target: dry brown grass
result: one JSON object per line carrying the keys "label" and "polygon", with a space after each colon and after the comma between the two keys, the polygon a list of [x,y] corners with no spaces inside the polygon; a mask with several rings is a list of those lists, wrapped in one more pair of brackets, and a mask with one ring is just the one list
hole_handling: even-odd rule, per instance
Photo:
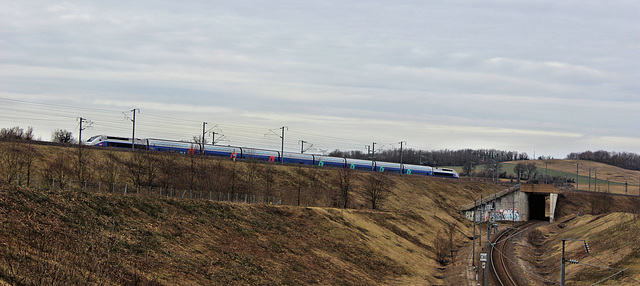
{"label": "dry brown grass", "polygon": [[[589,176],[589,169],[593,170],[597,169],[597,175],[600,180],[605,180],[609,178],[611,182],[623,183],[626,181],[632,185],[638,185],[640,178],[640,171],[629,170],[607,164],[585,160],[564,160],[554,159],[552,160],[538,160],[520,161],[504,162],[508,164],[516,164],[519,162],[534,163],[538,169],[538,172],[544,172],[546,162],[548,170],[553,170],[568,173],[575,176],[576,172],[576,164],[579,164],[579,176]],[[592,178],[595,178],[595,171],[592,171]]]}
{"label": "dry brown grass", "polygon": [[[313,207],[252,205],[140,195],[87,192],[74,188],[54,191],[5,185],[0,191],[0,237],[4,238],[0,253],[0,282],[38,284],[40,280],[47,284],[166,285],[228,285],[290,285],[313,284],[327,285],[434,284],[442,283],[433,248],[436,233],[453,224],[460,239],[471,234],[470,224],[461,217],[458,207],[478,197],[480,192],[493,192],[493,185],[457,180],[412,176],[388,175],[394,183],[390,195],[377,212],[366,208],[368,204],[362,192],[363,180],[356,180],[349,209],[327,208],[335,204],[334,170],[325,168],[305,168],[305,172],[315,174],[315,182],[304,185],[302,204]],[[297,205],[296,167],[260,164],[258,168],[272,168],[275,175],[272,191],[282,197],[285,204]],[[88,149],[89,156],[104,167],[109,156],[116,158],[115,163],[124,162],[132,155],[128,152],[114,152],[110,155],[99,149]],[[208,158],[224,173],[235,167],[240,178],[246,175],[247,164]],[[70,157],[76,149],[41,146],[41,152],[67,152]],[[94,179],[110,177],[103,169],[92,166],[89,176]],[[189,156],[177,156],[170,161],[188,170]],[[119,183],[127,180],[126,173],[121,170],[111,177]],[[246,179],[240,179],[235,187],[249,189]],[[266,192],[264,184],[257,183],[252,191]],[[166,178],[168,183],[185,184],[189,182]],[[358,177],[369,176],[369,172],[355,172]],[[44,164],[51,158],[41,157],[39,162]],[[230,188],[230,184],[219,184],[220,188]],[[227,180],[229,176],[223,175],[218,180]]]}
{"label": "dry brown grass", "polygon": [[[626,274],[631,277],[619,276],[616,285],[637,285],[640,280],[640,247],[637,242],[638,233],[640,233],[640,220],[635,215],[627,213],[609,213],[611,214],[594,216],[590,215],[566,217],[564,221],[538,228],[540,235],[550,237],[544,241],[544,264],[548,266],[544,269],[550,273],[547,277],[552,280],[559,281],[560,273],[561,238],[586,239],[591,249],[590,254],[586,253],[582,242],[566,242],[566,252],[567,259],[577,259],[581,264],[567,264],[566,275],[568,285],[590,285],[617,272],[617,270],[602,268],[607,267],[614,268],[619,270],[629,268]],[[611,280],[601,285],[612,285],[615,281]]]}

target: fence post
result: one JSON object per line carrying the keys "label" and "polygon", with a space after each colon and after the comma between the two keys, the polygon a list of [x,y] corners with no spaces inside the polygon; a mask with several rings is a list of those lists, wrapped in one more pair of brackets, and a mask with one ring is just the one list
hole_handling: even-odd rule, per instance
{"label": "fence post", "polygon": [[86,193],[87,189],[87,181],[84,181],[84,190]]}
{"label": "fence post", "polygon": [[101,181],[98,182],[99,187],[98,192],[101,192]]}
{"label": "fence post", "polygon": [[38,189],[38,176],[36,176],[35,185],[36,185],[36,189]]}
{"label": "fence post", "polygon": [[150,196],[151,190],[152,187],[150,185],[148,191],[148,196]]}
{"label": "fence post", "polygon": [[52,185],[51,190],[53,191],[54,190],[55,182],[55,178],[52,178]]}
{"label": "fence post", "polygon": [[112,193],[116,192],[115,191],[115,183],[112,183]]}
{"label": "fence post", "polygon": [[127,193],[127,191],[128,185],[125,185],[124,194],[125,196]]}
{"label": "fence post", "polygon": [[213,192],[209,191],[209,200],[212,200],[212,193]]}

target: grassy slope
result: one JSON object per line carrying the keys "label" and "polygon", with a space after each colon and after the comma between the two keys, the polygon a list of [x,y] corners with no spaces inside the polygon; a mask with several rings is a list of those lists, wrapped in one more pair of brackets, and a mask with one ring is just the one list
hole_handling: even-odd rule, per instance
{"label": "grassy slope", "polygon": [[67,284],[127,284],[139,282],[143,284],[286,284],[293,285],[317,283],[327,285],[424,284],[441,282],[432,247],[435,234],[449,223],[456,223],[461,233],[470,234],[469,225],[458,213],[458,206],[467,203],[481,191],[491,189],[492,185],[485,186],[460,180],[448,180],[408,176],[391,176],[396,183],[392,196],[384,206],[384,211],[348,210],[283,206],[245,205],[181,199],[89,193],[76,190],[54,192],[6,187],[0,192],[0,236],[3,240],[0,262],[0,280],[11,283],[22,282],[36,283],[40,279]]}
{"label": "grassy slope", "polygon": [[595,177],[597,168],[598,185],[606,185],[608,179],[613,183],[622,184],[626,181],[631,185],[638,186],[640,178],[640,171],[629,170],[606,164],[592,161],[578,160],[540,160],[518,161],[505,162],[502,169],[515,176],[513,172],[513,166],[519,162],[532,163],[536,165],[538,173],[545,174],[545,162],[548,169],[548,176],[558,176],[563,177],[567,176],[572,179],[575,179],[576,173],[576,164],[579,164],[578,174],[579,180],[579,185],[588,184],[589,180],[589,169],[592,169],[591,176],[591,183],[595,185]]}
{"label": "grassy slope", "polygon": [[[551,235],[545,243],[546,250],[544,255],[550,280],[559,281],[560,273],[561,239],[565,238],[586,239],[591,249],[590,254],[586,253],[582,242],[566,242],[566,258],[578,260],[581,264],[567,264],[566,272],[567,284],[574,285],[590,285],[603,279],[617,272],[617,270],[605,269],[587,265],[587,264],[618,269],[629,268],[628,277],[624,278],[618,278],[619,285],[636,285],[640,279],[640,246],[637,241],[640,230],[640,220],[637,215],[625,213],[613,213],[600,215],[568,216],[565,221],[539,228],[543,235]],[[611,280],[601,285],[613,285],[613,280]]]}

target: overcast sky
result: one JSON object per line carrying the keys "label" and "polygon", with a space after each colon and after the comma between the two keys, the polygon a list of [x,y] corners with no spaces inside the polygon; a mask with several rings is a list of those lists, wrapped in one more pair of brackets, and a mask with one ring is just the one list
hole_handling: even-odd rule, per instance
{"label": "overcast sky", "polygon": [[300,150],[299,139],[314,145],[313,150],[360,149],[376,141],[376,148],[397,148],[402,140],[411,148],[430,149],[494,148],[562,158],[570,152],[597,150],[640,152],[640,1],[499,1],[129,1],[0,1],[0,127],[33,126],[37,136],[48,141],[53,128],[73,130],[77,137],[77,116],[93,120],[93,126],[83,132],[83,138],[96,134],[131,136],[131,123],[122,112],[131,117],[131,109],[138,108],[136,136],[185,140],[201,133],[204,120],[223,144],[279,148],[280,138],[268,130],[287,126],[285,150]]}

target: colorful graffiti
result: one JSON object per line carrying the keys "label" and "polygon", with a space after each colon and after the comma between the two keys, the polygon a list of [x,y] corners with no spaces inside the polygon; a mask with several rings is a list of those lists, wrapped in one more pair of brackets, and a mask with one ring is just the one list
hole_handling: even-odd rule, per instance
{"label": "colorful graffiti", "polygon": [[494,213],[495,219],[498,220],[505,220],[510,221],[514,220],[519,221],[520,219],[520,210],[518,209],[500,209],[495,211]]}
{"label": "colorful graffiti", "polygon": [[476,221],[488,221],[491,215],[494,215],[496,221],[510,221],[514,220],[514,215],[516,221],[520,221],[520,209],[497,209],[492,214],[488,210],[482,213],[478,212],[476,214]]}

